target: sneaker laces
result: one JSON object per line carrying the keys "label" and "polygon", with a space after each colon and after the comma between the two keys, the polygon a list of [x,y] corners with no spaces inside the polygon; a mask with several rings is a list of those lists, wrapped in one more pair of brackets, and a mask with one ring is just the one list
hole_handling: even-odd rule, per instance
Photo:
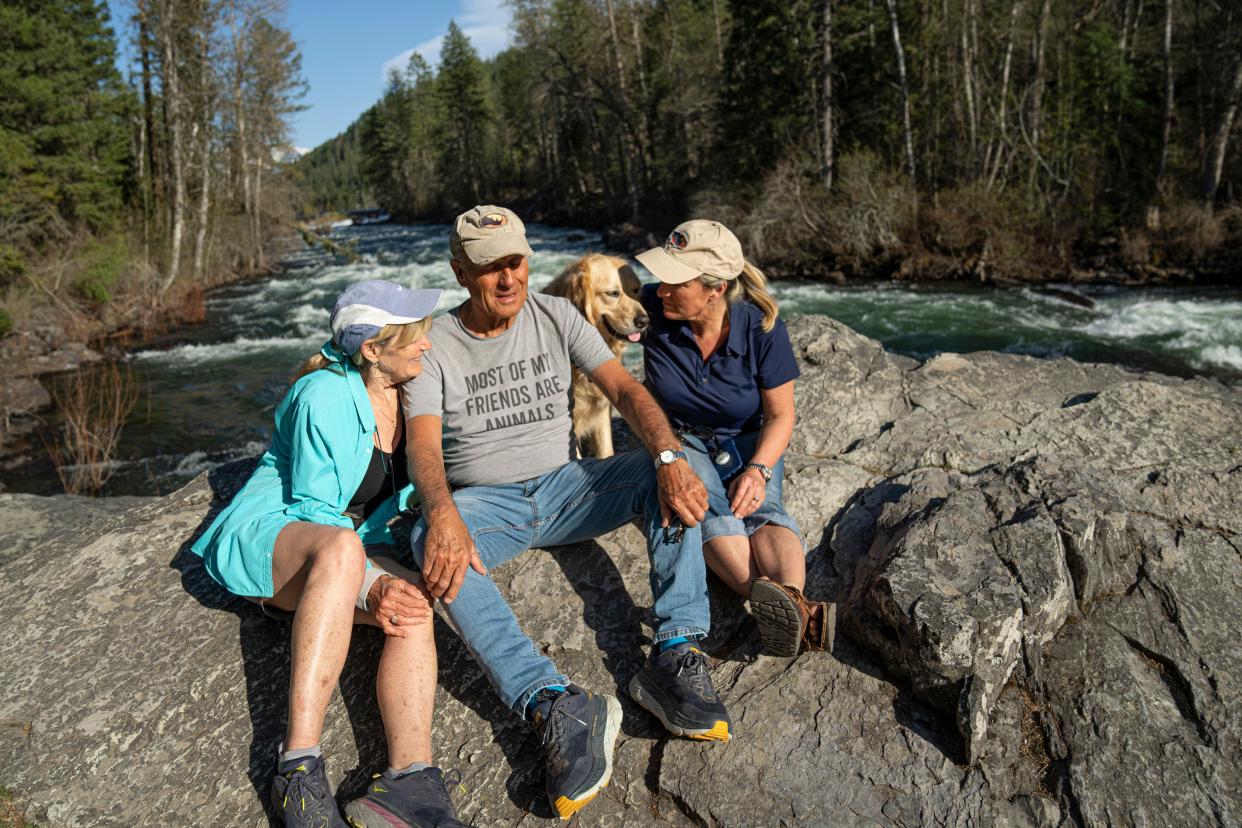
{"label": "sneaker laces", "polygon": [[690,649],[680,656],[676,675],[686,675],[688,685],[700,696],[709,699],[715,698],[715,694],[707,669],[706,659],[702,652],[697,649]]}
{"label": "sneaker laces", "polygon": [[585,729],[589,727],[586,723],[571,714],[561,707],[554,706],[550,711],[543,727],[541,741],[547,764],[557,772],[568,764],[564,757],[566,724],[565,718],[582,725]]}
{"label": "sneaker laces", "polygon": [[[317,784],[317,775],[299,768],[283,776],[288,780],[288,785],[285,791],[282,807],[287,807],[289,800],[298,801],[301,813],[305,813],[309,810],[315,813],[322,809],[324,799],[331,799],[330,793],[321,789]],[[308,797],[311,801],[311,808],[307,808]]]}

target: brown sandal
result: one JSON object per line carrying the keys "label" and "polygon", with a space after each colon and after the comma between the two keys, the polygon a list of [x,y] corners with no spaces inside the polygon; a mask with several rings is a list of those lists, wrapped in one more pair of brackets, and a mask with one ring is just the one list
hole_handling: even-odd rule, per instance
{"label": "brown sandal", "polygon": [[808,601],[797,588],[776,583],[761,576],[752,583],[749,598],[751,612],[756,621],[763,645],[762,652],[773,656],[790,657],[797,655],[801,648],[818,651],[827,650],[831,652],[835,628],[836,604]]}

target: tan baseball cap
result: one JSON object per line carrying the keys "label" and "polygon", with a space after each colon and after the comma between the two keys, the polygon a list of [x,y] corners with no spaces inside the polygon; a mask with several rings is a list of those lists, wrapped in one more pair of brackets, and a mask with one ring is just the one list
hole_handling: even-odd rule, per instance
{"label": "tan baseball cap", "polygon": [[509,209],[493,205],[480,205],[460,215],[456,219],[450,237],[450,247],[454,258],[463,257],[475,265],[486,265],[507,256],[518,254],[529,257],[534,254],[526,238],[524,225],[518,216]]}
{"label": "tan baseball cap", "polygon": [[681,284],[695,279],[704,274],[726,280],[736,279],[743,269],[744,259],[740,243],[736,237],[728,228],[716,221],[698,219],[682,223],[673,230],[662,247],[651,249],[637,255],[636,259],[660,281],[670,284]]}

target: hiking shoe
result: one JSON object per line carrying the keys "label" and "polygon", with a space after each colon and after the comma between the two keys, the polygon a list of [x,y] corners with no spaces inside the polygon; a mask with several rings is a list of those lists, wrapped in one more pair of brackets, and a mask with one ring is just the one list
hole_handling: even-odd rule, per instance
{"label": "hiking shoe", "polygon": [[580,810],[608,784],[612,770],[612,754],[622,717],[619,701],[611,695],[591,693],[575,685],[569,685],[564,693],[555,699],[545,713],[538,707],[535,713],[535,725],[540,730],[546,765],[546,793],[553,809],[561,819],[567,819]]}
{"label": "hiking shoe", "polygon": [[308,757],[303,759],[291,770],[281,773],[279,767],[272,785],[272,800],[275,807],[281,814],[286,828],[348,828],[340,814],[332,794],[322,757]]}
{"label": "hiking shoe", "polygon": [[642,669],[631,680],[629,690],[631,698],[658,718],[671,733],[699,740],[729,741],[731,722],[727,711],[714,688],[707,670],[706,658],[702,651],[691,642],[676,644],[662,652],[656,644]]}
{"label": "hiking shoe", "polygon": [[752,582],[749,598],[750,611],[756,622],[761,637],[763,654],[786,657],[796,656],[800,649],[832,651],[836,619],[836,604],[810,601],[795,587],[783,585],[761,577]]}
{"label": "hiking shoe", "polygon": [[365,794],[347,805],[345,811],[349,825],[357,828],[470,828],[456,818],[448,787],[460,787],[461,774],[451,770],[446,776],[439,768],[431,767],[393,779],[384,774],[377,774]]}

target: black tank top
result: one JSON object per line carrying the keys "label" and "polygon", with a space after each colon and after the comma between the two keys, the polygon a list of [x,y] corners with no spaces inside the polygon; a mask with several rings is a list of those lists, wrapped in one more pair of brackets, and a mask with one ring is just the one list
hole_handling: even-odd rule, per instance
{"label": "black tank top", "polygon": [[405,437],[403,433],[391,454],[374,447],[367,470],[345,513],[353,519],[356,529],[386,499],[397,492],[409,482],[405,453]]}

